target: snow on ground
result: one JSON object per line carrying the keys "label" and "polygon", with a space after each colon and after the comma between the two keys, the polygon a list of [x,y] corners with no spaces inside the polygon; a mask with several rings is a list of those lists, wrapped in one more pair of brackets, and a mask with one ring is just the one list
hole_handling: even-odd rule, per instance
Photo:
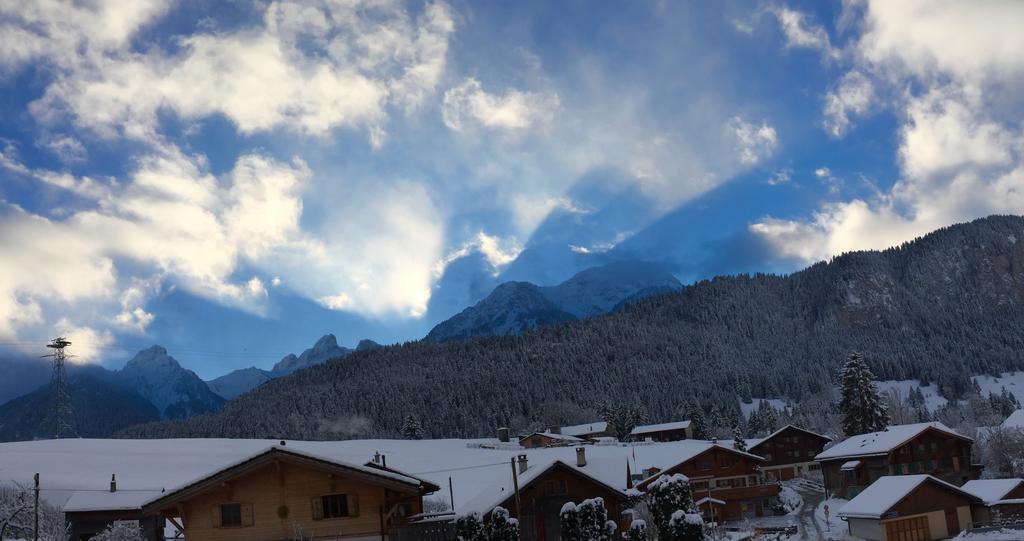
{"label": "snow on ground", "polygon": [[793,488],[790,483],[784,483],[779,494],[779,499],[786,511],[788,515],[792,515],[799,514],[802,506],[803,506],[803,500],[799,493]]}
{"label": "snow on ground", "polygon": [[938,389],[937,385],[933,383],[926,386],[921,386],[919,380],[914,379],[912,380],[893,380],[877,381],[876,385],[881,393],[885,393],[892,389],[897,389],[904,400],[909,396],[909,392],[915,388],[920,389],[925,400],[925,407],[929,412],[933,412],[948,403],[947,399],[939,395]]}
{"label": "snow on ground", "polygon": [[[815,510],[815,519],[820,529],[825,535],[827,539],[838,541],[864,541],[860,538],[849,535],[849,529],[846,523],[837,517],[837,512],[849,501],[844,499],[833,498],[821,502]],[[828,519],[826,519],[824,511],[825,504],[829,506],[830,512]]]}
{"label": "snow on ground", "polygon": [[1024,403],[1024,372],[1019,371],[1017,372],[1007,372],[1001,373],[999,377],[993,377],[988,375],[974,376],[972,378],[980,387],[983,395],[987,396],[991,392],[998,395],[1004,387],[1021,402]]}
{"label": "snow on ground", "polygon": [[963,531],[953,540],[974,541],[1019,541],[1024,538],[1024,530],[1019,530],[1004,528],[988,531]]}
{"label": "snow on ground", "polygon": [[[140,440],[68,439],[0,444],[0,482],[30,483],[34,473],[40,472],[44,497],[53,504],[63,506],[75,490],[108,490],[111,474],[116,474],[119,491],[156,491],[172,489],[278,444],[278,440],[206,439]],[[530,467],[548,464],[557,459],[571,465],[576,465],[575,447],[536,449],[484,449],[479,444],[496,444],[497,440],[357,440],[330,442],[287,441],[286,447],[345,462],[363,464],[371,460],[375,452],[383,453],[388,466],[433,482],[444,488],[430,498],[450,503],[448,479],[452,479],[456,509],[463,507],[486,490],[511,485],[511,458],[526,453]],[[666,468],[676,464],[681,456],[693,455],[696,446],[709,446],[707,442],[687,440],[678,442],[586,446],[587,465],[581,469],[603,482],[619,489],[625,489],[627,459],[633,472],[652,466]],[[152,493],[137,492],[142,500]]]}
{"label": "snow on ground", "polygon": [[750,414],[759,408],[761,401],[767,401],[774,409],[781,411],[785,409],[787,404],[787,400],[779,398],[769,398],[765,399],[761,398],[753,398],[751,404],[744,403],[741,399],[739,403],[742,413],[745,418],[749,418]]}

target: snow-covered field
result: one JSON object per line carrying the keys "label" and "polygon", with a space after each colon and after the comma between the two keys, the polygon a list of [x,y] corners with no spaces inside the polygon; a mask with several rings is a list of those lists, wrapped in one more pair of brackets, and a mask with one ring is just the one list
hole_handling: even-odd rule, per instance
{"label": "snow-covered field", "polygon": [[[106,495],[112,473],[116,475],[120,495],[136,494],[143,501],[163,489],[175,488],[280,443],[275,440],[190,439],[164,440],[126,440],[71,439],[0,444],[0,482],[30,483],[34,473],[40,472],[44,498],[61,507],[75,491],[87,490]],[[431,498],[450,503],[448,480],[451,476],[456,509],[504,487],[506,491],[511,489],[511,459],[518,454],[527,454],[530,467],[542,467],[558,459],[575,466],[577,453],[573,447],[523,450],[496,450],[479,448],[478,444],[496,443],[496,440],[450,440],[357,440],[333,442],[310,442],[288,441],[286,447],[349,463],[364,464],[371,460],[376,451],[385,455],[388,466],[431,481],[444,488]],[[626,445],[595,445],[586,447],[587,464],[583,469],[589,474],[612,486],[625,489],[627,459],[633,472],[650,466],[669,467],[709,443],[690,440],[670,443]]]}
{"label": "snow-covered field", "polygon": [[925,406],[929,412],[933,412],[948,403],[947,399],[939,395],[937,386],[933,383],[927,386],[921,386],[919,380],[887,380],[875,382],[877,387],[881,393],[886,393],[895,388],[904,400],[908,397],[911,390],[918,387],[921,390],[925,400]]}
{"label": "snow-covered field", "polygon": [[787,402],[785,399],[775,398],[753,398],[751,404],[744,403],[741,399],[739,403],[743,417],[749,418],[750,414],[759,408],[762,401],[767,401],[771,406],[777,410],[781,410],[785,409]]}
{"label": "snow-covered field", "polygon": [[1007,372],[1003,373],[997,378],[988,375],[971,377],[977,383],[986,397],[989,392],[999,394],[1004,387],[1021,402],[1024,403],[1024,372]]}
{"label": "snow-covered field", "polygon": [[1024,530],[1004,529],[982,532],[976,531],[965,531],[958,535],[954,540],[972,541],[1021,541],[1024,537]]}

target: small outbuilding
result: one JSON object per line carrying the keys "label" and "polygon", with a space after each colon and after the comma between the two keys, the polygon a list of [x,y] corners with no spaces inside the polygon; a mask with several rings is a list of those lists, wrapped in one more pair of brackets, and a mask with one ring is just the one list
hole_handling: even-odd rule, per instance
{"label": "small outbuilding", "polygon": [[972,480],[965,484],[961,489],[981,499],[981,503],[972,506],[972,517],[975,523],[992,524],[998,524],[1008,522],[1019,522],[1024,519],[1024,479],[1018,478],[996,479]]}
{"label": "small outbuilding", "polygon": [[531,434],[519,437],[519,445],[524,448],[533,448],[560,447],[578,445],[584,443],[584,439],[578,437],[547,431],[543,432],[535,432]]}
{"label": "small outbuilding", "polygon": [[631,441],[644,441],[665,442],[685,440],[693,438],[692,422],[688,420],[680,421],[656,424],[652,425],[643,425],[634,427],[630,434]]}
{"label": "small outbuilding", "polygon": [[850,535],[870,541],[925,541],[945,539],[956,536],[960,531],[973,526],[971,507],[981,502],[979,498],[964,490],[930,475],[882,476],[866,488],[839,510],[838,516],[849,524]]}

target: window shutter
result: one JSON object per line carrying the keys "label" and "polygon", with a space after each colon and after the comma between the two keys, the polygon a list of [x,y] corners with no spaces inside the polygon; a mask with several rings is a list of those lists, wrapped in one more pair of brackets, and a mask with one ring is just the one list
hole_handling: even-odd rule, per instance
{"label": "window shutter", "polygon": [[323,506],[321,497],[316,497],[311,500],[312,510],[312,518],[315,520],[319,520],[323,519]]}
{"label": "window shutter", "polygon": [[347,502],[348,506],[349,516],[355,517],[359,516],[358,495],[353,493],[351,494],[347,494]]}
{"label": "window shutter", "polygon": [[250,503],[245,503],[241,505],[241,520],[242,526],[252,526],[254,523],[254,518],[253,505]]}
{"label": "window shutter", "polygon": [[221,508],[218,504],[211,507],[211,514],[212,524],[214,528],[219,528],[222,526],[221,513]]}

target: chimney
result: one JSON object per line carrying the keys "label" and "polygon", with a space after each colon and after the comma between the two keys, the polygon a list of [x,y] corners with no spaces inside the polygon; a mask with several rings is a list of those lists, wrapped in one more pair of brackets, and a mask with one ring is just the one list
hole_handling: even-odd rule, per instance
{"label": "chimney", "polygon": [[379,451],[375,451],[375,453],[373,459],[373,463],[379,465],[381,462],[381,454]]}
{"label": "chimney", "polygon": [[110,492],[113,493],[117,491],[116,475],[112,474],[110,485]]}
{"label": "chimney", "polygon": [[510,433],[509,428],[505,427],[499,427],[498,430],[498,438],[500,442],[504,443],[508,443],[510,440]]}
{"label": "chimney", "polygon": [[521,474],[527,470],[528,466],[528,460],[526,454],[521,454],[517,456],[518,469],[518,473]]}
{"label": "chimney", "polygon": [[561,434],[561,427],[558,425],[553,425],[555,426],[551,426],[548,428],[548,432],[552,434]]}
{"label": "chimney", "polygon": [[578,467],[583,467],[587,465],[587,461],[584,447],[576,447],[576,462]]}

